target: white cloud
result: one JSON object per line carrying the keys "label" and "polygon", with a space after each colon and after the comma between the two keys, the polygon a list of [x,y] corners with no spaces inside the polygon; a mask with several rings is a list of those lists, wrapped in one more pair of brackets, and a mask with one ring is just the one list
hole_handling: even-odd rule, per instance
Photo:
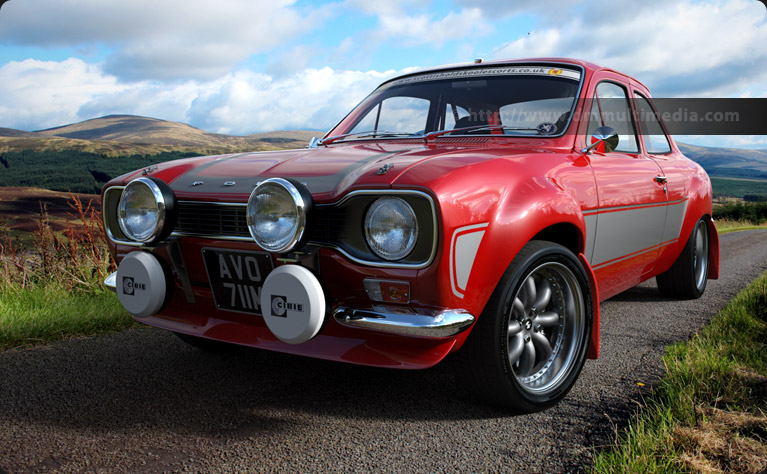
{"label": "white cloud", "polygon": [[636,14],[612,21],[597,22],[587,15],[576,18],[561,28],[545,28],[506,44],[496,50],[492,56],[499,58],[542,56],[556,56],[575,57],[592,61],[632,75],[649,86],[656,96],[716,96],[741,95],[744,90],[751,88],[762,88],[767,79],[767,26],[764,6],[754,1],[734,0],[730,1],[690,2],[670,2],[642,8]]}
{"label": "white cloud", "polygon": [[272,76],[282,77],[297,73],[306,68],[313,59],[316,59],[321,52],[321,48],[317,46],[302,44],[296,46],[281,54],[270,58],[266,68],[266,73]]}
{"label": "white cloud", "polygon": [[383,38],[389,37],[394,38],[406,45],[425,43],[435,45],[441,45],[448,41],[461,39],[471,36],[487,35],[492,31],[492,26],[483,19],[481,9],[463,9],[458,13],[450,12],[440,20],[432,20],[428,14],[411,16],[403,15],[379,15],[379,28],[376,33]]}
{"label": "white cloud", "polygon": [[186,0],[133,0],[104,4],[103,0],[37,0],[33,2],[9,2],[0,18],[0,43],[46,47],[79,47],[90,44],[102,44],[115,50],[107,59],[106,70],[123,80],[196,78],[209,79],[222,76],[251,55],[268,51],[308,32],[330,15],[333,9],[314,9],[293,7],[294,0],[221,0],[191,3]]}
{"label": "white cloud", "polygon": [[342,118],[383,80],[394,75],[394,71],[381,72],[339,71],[327,67],[320,69],[306,69],[292,76],[276,79],[266,75],[245,71],[231,75],[208,88],[195,99],[187,114],[191,123],[204,129],[227,133],[241,134],[264,130],[297,129],[302,128],[327,130]]}
{"label": "white cloud", "polygon": [[115,78],[103,74],[99,67],[87,64],[79,59],[71,59],[61,62],[41,61],[29,59],[21,62],[11,62],[0,67],[0,115],[5,122],[1,126],[26,130],[41,129],[75,122],[81,120],[78,110],[82,104],[94,98],[119,92],[123,87],[118,85]]}
{"label": "white cloud", "polygon": [[308,128],[322,130],[329,129],[380,83],[396,72],[336,70],[327,67],[319,69],[304,69],[294,74],[281,77],[241,70],[211,81],[191,81],[171,83],[144,81],[129,83],[121,82],[98,66],[87,64],[77,58],[59,62],[46,62],[31,60],[6,64],[0,68],[0,117],[4,118],[0,126],[28,130],[47,128],[111,114],[133,114],[189,123],[209,131],[236,134],[246,134],[261,131]]}
{"label": "white cloud", "polygon": [[587,18],[589,24],[594,25],[612,22],[628,17],[640,15],[644,11],[669,2],[665,0],[643,0],[639,2],[616,2],[612,0],[593,0],[586,2],[579,0],[548,0],[544,2],[537,0],[455,0],[455,4],[468,8],[478,8],[482,10],[487,18],[493,18],[506,17],[521,14],[534,14],[542,24],[559,24],[564,23],[576,17]]}
{"label": "white cloud", "polygon": [[482,10],[478,8],[464,8],[457,12],[451,11],[439,18],[426,8],[432,4],[430,0],[397,0],[381,2],[373,2],[365,0],[347,0],[346,6],[377,17],[378,21],[377,28],[368,35],[364,43],[381,42],[391,39],[396,42],[396,46],[410,46],[424,44],[440,46],[446,42],[487,35],[493,32],[493,27],[483,16]]}
{"label": "white cloud", "polygon": [[431,4],[431,0],[395,0],[381,1],[359,0],[346,0],[345,5],[359,10],[367,14],[374,15],[404,15],[404,10],[416,8],[422,9],[427,7]]}

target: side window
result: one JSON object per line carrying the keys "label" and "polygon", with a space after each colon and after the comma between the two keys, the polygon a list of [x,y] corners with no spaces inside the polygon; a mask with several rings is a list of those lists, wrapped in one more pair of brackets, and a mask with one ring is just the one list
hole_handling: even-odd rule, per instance
{"label": "side window", "polygon": [[670,144],[648,99],[644,97],[639,93],[635,93],[635,103],[636,103],[642,130],[642,138],[646,149],[649,154],[665,154],[671,152]]}
{"label": "side window", "polygon": [[425,128],[429,111],[430,101],[421,98],[398,96],[385,99],[367,113],[365,117],[360,120],[350,133],[355,133],[374,130],[409,133],[421,133]]}
{"label": "side window", "polygon": [[615,129],[619,136],[619,142],[615,152],[639,153],[635,128],[629,105],[628,98],[624,88],[616,84],[608,82],[603,82],[598,85],[592,106],[588,131],[590,137],[598,127],[605,125]]}

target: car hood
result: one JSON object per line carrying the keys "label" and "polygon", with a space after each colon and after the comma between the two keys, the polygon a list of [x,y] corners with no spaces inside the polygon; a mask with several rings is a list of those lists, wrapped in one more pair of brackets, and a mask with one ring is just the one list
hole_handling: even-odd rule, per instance
{"label": "car hood", "polygon": [[[350,144],[312,149],[249,153],[198,158],[162,164],[149,172],[170,183],[174,191],[179,195],[190,197],[204,195],[211,198],[220,194],[248,196],[257,183],[271,177],[291,178],[305,185],[317,201],[333,201],[349,191],[359,188],[389,188],[410,168],[425,161],[447,156],[454,158],[464,155],[471,161],[489,159],[531,152],[531,148],[508,146],[429,146],[422,144],[385,143],[377,142],[364,144]],[[442,169],[449,162],[454,168],[465,163],[462,159],[441,160]]]}

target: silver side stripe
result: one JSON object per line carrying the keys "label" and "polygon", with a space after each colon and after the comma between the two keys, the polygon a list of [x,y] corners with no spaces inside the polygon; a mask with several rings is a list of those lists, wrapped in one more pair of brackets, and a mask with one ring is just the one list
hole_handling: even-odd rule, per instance
{"label": "silver side stripe", "polygon": [[663,240],[664,242],[672,239],[676,240],[681,238],[681,232],[689,201],[685,199],[673,203],[669,203],[666,220],[665,230]]}
{"label": "silver side stripe", "polygon": [[451,238],[450,255],[450,263],[451,287],[453,294],[460,298],[463,298],[476,255],[484,235],[489,222],[461,227],[455,230]]}
{"label": "silver side stripe", "polygon": [[643,254],[653,251],[655,251],[668,245],[678,242],[678,238],[673,240],[669,241],[647,249],[641,250],[637,252],[609,261],[598,264],[592,266],[592,269],[595,270],[636,257]]}
{"label": "silver side stripe", "polygon": [[[654,203],[639,205],[602,208],[584,212],[587,230],[586,247],[586,257],[594,268],[604,266],[655,250],[678,240],[688,202],[687,198],[667,203]],[[590,257],[588,252],[593,244],[593,250]]]}

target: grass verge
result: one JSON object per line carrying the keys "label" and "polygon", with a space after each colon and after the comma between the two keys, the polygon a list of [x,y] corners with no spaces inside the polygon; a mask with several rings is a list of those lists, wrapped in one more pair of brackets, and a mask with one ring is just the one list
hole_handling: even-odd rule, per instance
{"label": "grass verge", "polygon": [[593,473],[763,473],[767,467],[767,271],[740,293],[691,340],[668,347],[664,356],[667,372],[645,404],[640,414],[633,418],[612,447],[596,454]]}
{"label": "grass verge", "polygon": [[723,219],[717,219],[715,222],[718,234],[723,234],[731,232],[746,230],[767,229],[767,223],[755,224],[750,221]]}
{"label": "grass verge", "polygon": [[137,325],[120,304],[116,295],[104,287],[103,279],[116,268],[104,242],[104,232],[98,209],[89,202],[85,207],[76,195],[71,195],[71,219],[67,221],[64,232],[53,232],[45,203],[41,203],[37,231],[31,235],[31,248],[23,246],[0,225],[0,350],[46,343],[71,337],[101,334],[120,330]]}
{"label": "grass verge", "polygon": [[0,289],[0,351],[15,348],[48,343],[66,338],[101,334],[118,331],[138,325],[118,302],[117,295],[108,290],[94,291],[73,291],[58,285],[20,288],[7,286]]}

